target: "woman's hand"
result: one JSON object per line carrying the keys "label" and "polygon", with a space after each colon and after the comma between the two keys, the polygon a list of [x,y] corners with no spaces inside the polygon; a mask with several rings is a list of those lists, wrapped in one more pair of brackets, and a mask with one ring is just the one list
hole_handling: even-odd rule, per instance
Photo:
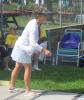
{"label": "woman's hand", "polygon": [[52,56],[52,55],[51,51],[47,50],[48,49],[43,49],[44,54],[47,56]]}

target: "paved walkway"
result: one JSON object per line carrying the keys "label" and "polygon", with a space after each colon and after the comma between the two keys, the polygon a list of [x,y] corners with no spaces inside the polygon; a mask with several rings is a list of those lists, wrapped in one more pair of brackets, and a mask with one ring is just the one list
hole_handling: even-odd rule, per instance
{"label": "paved walkway", "polygon": [[7,86],[0,86],[0,100],[84,100],[84,95],[74,94],[76,93],[71,93],[57,92],[51,92],[38,90],[36,91],[42,94],[36,97],[29,97],[24,95],[24,89],[22,92],[18,93],[10,93]]}
{"label": "paved walkway", "polygon": [[39,96],[35,97],[31,97],[25,96],[25,92],[22,88],[22,92],[16,93],[10,93],[7,85],[10,83],[8,81],[2,82],[4,81],[0,81],[0,100],[84,100],[84,94],[69,93],[59,92],[53,92],[38,90],[32,90],[40,93],[41,93]]}

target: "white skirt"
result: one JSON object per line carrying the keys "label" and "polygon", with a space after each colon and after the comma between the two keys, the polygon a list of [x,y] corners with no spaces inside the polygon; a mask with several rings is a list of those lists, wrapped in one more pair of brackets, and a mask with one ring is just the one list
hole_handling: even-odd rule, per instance
{"label": "white skirt", "polygon": [[12,52],[11,56],[14,61],[21,63],[31,64],[32,60],[31,62],[31,57],[32,56],[28,55],[28,53],[17,46],[15,45],[12,51]]}

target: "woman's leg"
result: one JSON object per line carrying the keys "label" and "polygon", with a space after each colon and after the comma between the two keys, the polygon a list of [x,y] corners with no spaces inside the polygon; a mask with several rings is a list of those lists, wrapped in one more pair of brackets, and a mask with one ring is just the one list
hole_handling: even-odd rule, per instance
{"label": "woman's leg", "polygon": [[26,91],[27,93],[30,92],[30,81],[31,75],[32,65],[30,64],[23,64],[25,70],[24,75],[24,79]]}
{"label": "woman's leg", "polygon": [[10,89],[15,88],[15,85],[16,79],[20,71],[21,67],[21,63],[16,62],[15,68],[13,70],[11,75],[10,88]]}

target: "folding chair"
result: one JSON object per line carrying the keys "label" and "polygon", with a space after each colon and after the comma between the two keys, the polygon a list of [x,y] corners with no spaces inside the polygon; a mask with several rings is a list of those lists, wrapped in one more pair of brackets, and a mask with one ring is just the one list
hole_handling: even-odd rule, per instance
{"label": "folding chair", "polygon": [[58,63],[59,57],[63,58],[67,57],[71,59],[69,60],[71,63],[73,57],[75,62],[76,59],[77,65],[78,67],[79,65],[80,51],[80,44],[82,41],[82,30],[78,29],[65,29],[64,35],[60,41],[58,43],[56,55],[56,66]]}

